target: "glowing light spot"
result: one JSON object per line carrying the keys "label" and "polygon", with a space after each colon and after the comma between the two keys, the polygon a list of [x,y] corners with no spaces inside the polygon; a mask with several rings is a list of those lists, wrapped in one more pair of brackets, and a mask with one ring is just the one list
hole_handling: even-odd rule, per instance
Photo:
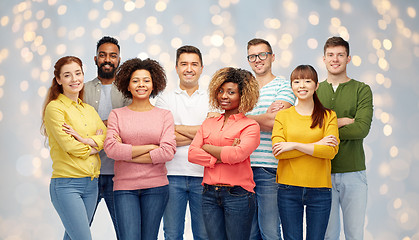
{"label": "glowing light spot", "polygon": [[230,5],[230,1],[228,0],[219,0],[218,2],[220,6],[220,7],[224,8],[228,8]]}
{"label": "glowing light spot", "polygon": [[137,33],[134,38],[135,42],[138,43],[143,43],[145,41],[146,37],[146,35],[142,33]]}
{"label": "glowing light spot", "polygon": [[309,23],[313,25],[318,25],[319,23],[319,17],[317,12],[314,12],[310,13],[310,14],[308,18]]}
{"label": "glowing light spot", "polygon": [[33,41],[36,36],[35,32],[31,31],[27,31],[26,33],[25,31],[23,38],[25,42],[28,42]]}
{"label": "glowing light spot", "polygon": [[4,92],[3,88],[0,88],[0,98],[3,98]]}
{"label": "glowing light spot", "polygon": [[388,39],[384,39],[383,42],[383,46],[386,50],[390,50],[392,47],[392,42]]}
{"label": "glowing light spot", "polygon": [[97,9],[93,9],[89,11],[88,15],[88,19],[92,21],[97,19],[98,18],[100,13],[99,12]]}
{"label": "glowing light spot", "polygon": [[110,26],[111,22],[112,21],[108,18],[103,18],[100,22],[100,26],[103,28],[108,28]]}
{"label": "glowing light spot", "polygon": [[155,44],[151,45],[148,49],[148,52],[152,55],[158,55],[161,51],[161,49],[159,45]]}
{"label": "glowing light spot", "polygon": [[394,209],[398,209],[401,208],[402,204],[402,200],[400,198],[396,198],[393,202],[393,205]]}
{"label": "glowing light spot", "polygon": [[399,219],[400,223],[407,223],[409,220],[409,214],[407,213],[403,213],[401,214]]}
{"label": "glowing light spot", "polygon": [[7,25],[9,22],[9,17],[7,16],[3,16],[0,21],[1,26],[3,26],[3,27]]}
{"label": "glowing light spot", "polygon": [[29,85],[28,81],[22,81],[20,84],[20,88],[22,92],[24,92],[28,90],[29,86]]}
{"label": "glowing light spot", "polygon": [[387,60],[383,58],[379,58],[378,62],[378,66],[383,70],[388,71],[388,67],[389,68]]}
{"label": "glowing light spot", "polygon": [[47,148],[43,147],[40,152],[41,157],[45,159],[47,159],[50,155],[49,150]]}
{"label": "glowing light spot", "polygon": [[404,28],[402,32],[403,34],[406,38],[410,38],[412,34],[412,31],[410,29],[406,28]]}
{"label": "glowing light spot", "polygon": [[42,142],[39,138],[35,138],[33,141],[33,148],[36,150],[40,150],[42,146]]}
{"label": "glowing light spot", "polygon": [[362,61],[362,59],[357,55],[353,55],[351,59],[353,65],[358,67],[359,66],[361,65]]}
{"label": "glowing light spot", "polygon": [[383,84],[385,79],[383,74],[379,73],[377,73],[376,76],[376,82],[381,85],[382,84]]}
{"label": "glowing light spot", "polygon": [[20,104],[20,110],[23,115],[27,115],[29,110],[29,106],[28,102],[24,101],[23,100]]}
{"label": "glowing light spot", "polygon": [[145,5],[145,0],[136,0],[135,3],[135,7],[138,9],[143,8]]}
{"label": "glowing light spot", "polygon": [[221,25],[223,22],[223,18],[219,15],[215,15],[211,18],[211,22],[215,25]]}
{"label": "glowing light spot", "polygon": [[408,7],[407,9],[407,13],[409,17],[414,18],[416,17],[416,12],[415,8],[411,7]]}
{"label": "glowing light spot", "polygon": [[51,19],[47,18],[43,20],[41,24],[44,29],[46,29],[50,27],[51,23]]}
{"label": "glowing light spot", "polygon": [[390,175],[391,171],[391,168],[389,164],[387,163],[383,163],[381,164],[380,165],[378,170],[379,174],[383,177],[386,177]]}
{"label": "glowing light spot", "polygon": [[156,11],[161,12],[163,12],[165,9],[166,11],[167,5],[165,2],[161,1],[160,1],[156,3],[155,7]]}
{"label": "glowing light spot", "polygon": [[177,37],[176,37],[172,39],[171,42],[171,46],[176,49],[182,46],[182,39]]}
{"label": "glowing light spot", "polygon": [[5,79],[4,75],[0,75],[0,87],[4,85],[5,81]]}
{"label": "glowing light spot", "polygon": [[135,23],[130,23],[132,24],[129,24],[127,28],[127,32],[131,35],[133,35],[139,31],[139,25]]}
{"label": "glowing light spot", "polygon": [[174,16],[172,20],[175,25],[179,25],[183,23],[184,19],[183,16],[179,15],[175,15],[177,16]]}
{"label": "glowing light spot", "polygon": [[318,46],[318,41],[316,39],[312,38],[311,38],[307,40],[307,44],[310,49],[316,49]]}
{"label": "glowing light spot", "polygon": [[379,193],[382,195],[384,195],[388,193],[388,185],[386,184],[382,184],[384,185],[381,185],[379,189]]}
{"label": "glowing light spot", "polygon": [[387,26],[387,24],[385,20],[381,19],[379,20],[378,21],[378,27],[382,30],[386,30]]}
{"label": "glowing light spot", "polygon": [[42,73],[41,71],[40,80],[43,82],[48,82],[46,81],[50,80],[50,73],[47,71],[43,71]]}
{"label": "glowing light spot", "polygon": [[214,59],[216,59],[220,57],[221,53],[219,49],[217,48],[211,48],[209,52],[210,57]]}
{"label": "glowing light spot", "polygon": [[291,13],[297,13],[298,11],[298,6],[295,2],[288,0],[287,0],[283,2],[283,5],[286,10]]}
{"label": "glowing light spot", "polygon": [[390,156],[393,157],[393,158],[397,156],[399,151],[397,147],[396,146],[392,146],[390,149]]}
{"label": "glowing light spot", "polygon": [[43,10],[39,10],[36,14],[36,19],[39,20],[40,20],[45,17],[45,11]]}
{"label": "glowing light spot", "polygon": [[39,97],[40,96],[41,98],[45,97],[47,92],[47,88],[43,86],[41,86],[38,90],[37,92]]}
{"label": "glowing light spot", "polygon": [[67,6],[66,5],[62,5],[58,7],[57,11],[58,15],[64,15],[67,11]]}
{"label": "glowing light spot", "polygon": [[160,62],[165,65],[170,62],[170,55],[166,52],[164,52],[160,54],[159,59]]}
{"label": "glowing light spot", "polygon": [[64,55],[67,49],[67,46],[64,44],[59,44],[56,48],[56,54],[59,55]]}
{"label": "glowing light spot", "polygon": [[218,47],[222,45],[223,45],[223,37],[217,34],[215,34],[211,36],[211,44],[214,46]]}
{"label": "glowing light spot", "polygon": [[[109,1],[105,1],[103,5],[103,9],[107,11],[111,10],[112,9],[114,4],[113,1],[107,0]],[[127,4],[126,2],[125,7]]]}
{"label": "glowing light spot", "polygon": [[389,88],[390,88],[392,84],[391,79],[387,78],[385,78],[384,87],[388,89]]}
{"label": "glowing light spot", "polygon": [[383,124],[384,122],[384,124],[389,122],[390,118],[390,115],[388,113],[384,112],[382,112],[380,116],[380,118],[382,122]]}
{"label": "glowing light spot", "polygon": [[341,26],[341,20],[338,18],[335,17],[331,19],[331,22],[332,26],[337,27]]}
{"label": "glowing light spot", "polygon": [[146,52],[142,52],[138,54],[137,57],[141,59],[144,59],[149,58],[148,54]]}
{"label": "glowing light spot", "polygon": [[235,41],[233,37],[228,37],[224,38],[224,45],[229,48],[236,46],[235,45]]}
{"label": "glowing light spot", "polygon": [[352,13],[352,7],[350,3],[349,2],[345,2],[343,4],[342,2],[342,7],[343,13],[344,11],[347,15],[348,14]]}
{"label": "glowing light spot", "polygon": [[337,0],[330,0],[330,5],[332,9],[337,10],[340,8],[340,2]]}
{"label": "glowing light spot", "polygon": [[209,8],[209,12],[214,15],[219,14],[221,10],[219,6],[215,5],[213,5]]}
{"label": "glowing light spot", "polygon": [[390,136],[392,133],[392,127],[388,124],[386,124],[383,129],[383,132],[385,136]]}

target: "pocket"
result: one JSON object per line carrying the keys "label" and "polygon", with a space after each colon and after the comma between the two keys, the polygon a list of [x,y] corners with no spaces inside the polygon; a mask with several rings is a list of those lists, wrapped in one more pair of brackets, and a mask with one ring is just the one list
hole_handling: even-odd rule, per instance
{"label": "pocket", "polygon": [[357,173],[360,180],[366,185],[368,185],[367,180],[366,171],[365,170],[356,172]]}
{"label": "pocket", "polygon": [[245,196],[249,194],[249,192],[243,188],[239,186],[234,186],[229,189],[229,193],[231,196],[240,197]]}
{"label": "pocket", "polygon": [[285,190],[289,190],[290,189],[290,185],[287,185],[278,183],[278,189]]}

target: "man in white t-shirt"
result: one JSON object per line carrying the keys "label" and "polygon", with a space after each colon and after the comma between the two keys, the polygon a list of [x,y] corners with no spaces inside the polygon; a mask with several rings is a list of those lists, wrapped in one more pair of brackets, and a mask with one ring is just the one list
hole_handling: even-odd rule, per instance
{"label": "man in white t-shirt", "polygon": [[155,106],[170,110],[174,117],[177,148],[176,153],[173,160],[165,163],[168,171],[169,187],[169,200],[163,218],[164,228],[164,235],[166,240],[177,239],[183,239],[186,208],[188,202],[190,207],[192,231],[194,239],[208,239],[205,228],[202,215],[202,182],[204,167],[188,162],[188,148],[201,124],[207,118],[209,111],[209,101],[207,89],[202,89],[199,85],[199,79],[203,69],[202,55],[199,49],[193,46],[183,46],[177,49],[176,62],[176,71],[179,77],[179,86],[174,90],[164,93],[157,98]]}

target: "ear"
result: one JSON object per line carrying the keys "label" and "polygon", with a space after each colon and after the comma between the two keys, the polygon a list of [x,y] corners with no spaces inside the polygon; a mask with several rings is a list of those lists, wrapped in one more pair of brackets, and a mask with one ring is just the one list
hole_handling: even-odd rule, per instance
{"label": "ear", "polygon": [[317,82],[315,91],[317,91],[319,87],[319,82]]}
{"label": "ear", "polygon": [[94,56],[94,62],[97,66],[97,56]]}
{"label": "ear", "polygon": [[348,56],[347,61],[347,65],[351,60],[351,56]]}
{"label": "ear", "polygon": [[275,55],[276,54],[272,53],[272,62],[276,61],[275,60]]}

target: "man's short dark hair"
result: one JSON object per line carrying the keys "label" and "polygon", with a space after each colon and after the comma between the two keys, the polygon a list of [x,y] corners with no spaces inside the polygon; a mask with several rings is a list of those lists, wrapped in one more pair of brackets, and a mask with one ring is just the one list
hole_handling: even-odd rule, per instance
{"label": "man's short dark hair", "polygon": [[345,40],[343,38],[334,36],[335,37],[330,37],[326,42],[324,46],[324,54],[326,54],[326,49],[330,47],[334,47],[341,46],[345,47],[347,52],[347,56],[349,56],[349,43]]}
{"label": "man's short dark hair", "polygon": [[120,51],[120,47],[118,43],[118,40],[112,37],[108,36],[105,36],[101,38],[97,43],[97,52],[99,48],[102,44],[109,43],[115,44],[118,48],[119,52]]}
{"label": "man's short dark hair", "polygon": [[269,52],[273,53],[272,48],[269,42],[263,39],[257,38],[253,38],[255,39],[251,39],[248,43],[247,45],[247,49],[248,51],[250,47],[253,46],[261,44],[263,44],[267,45],[267,46],[269,50]]}
{"label": "man's short dark hair", "polygon": [[201,66],[203,66],[203,62],[202,55],[199,49],[196,47],[188,45],[186,45],[177,49],[176,54],[176,66],[177,66],[180,55],[184,53],[192,53],[197,54],[200,60],[201,64]]}

